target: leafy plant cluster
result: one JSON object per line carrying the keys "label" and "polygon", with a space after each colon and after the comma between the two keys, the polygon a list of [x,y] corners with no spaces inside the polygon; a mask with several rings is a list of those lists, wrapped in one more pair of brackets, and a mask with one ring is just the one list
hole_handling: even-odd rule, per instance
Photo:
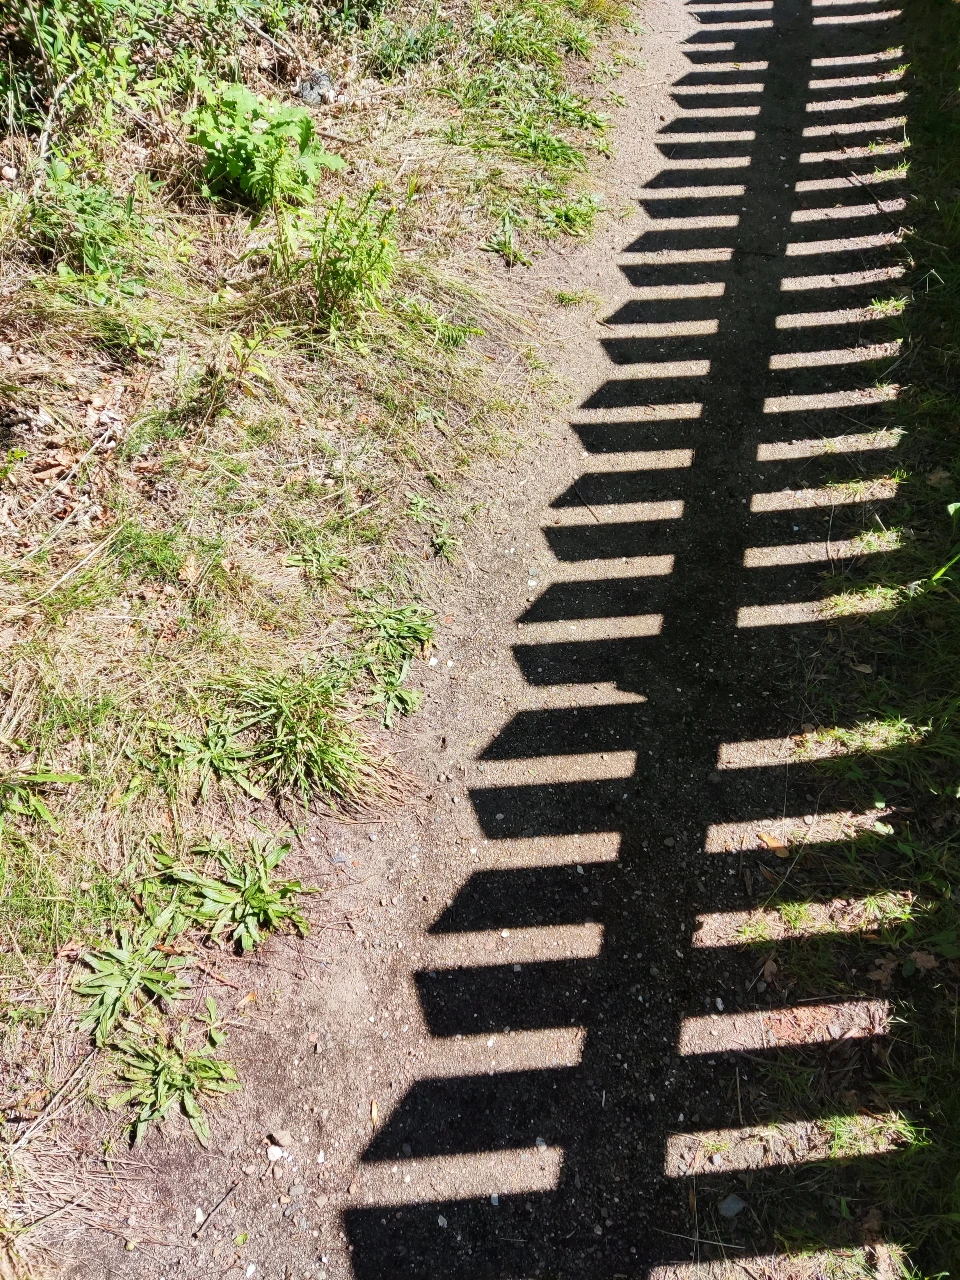
{"label": "leafy plant cluster", "polygon": [[[296,901],[308,891],[299,880],[281,879],[275,874],[290,849],[289,839],[253,838],[242,852],[225,843],[197,844],[181,859],[155,841],[153,869],[139,888],[144,916],[83,953],[80,960],[90,973],[74,982],[74,992],[83,1005],[79,1026],[91,1032],[95,1043],[110,1052],[118,1078],[127,1087],[110,1100],[111,1107],[132,1106],[137,1110],[130,1133],[137,1144],[149,1126],[162,1121],[176,1108],[185,1116],[198,1139],[206,1145],[210,1135],[206,1107],[213,1098],[241,1087],[232,1065],[212,1055],[227,1038],[212,997],[206,997],[205,1012],[181,1019],[176,1030],[165,1021],[190,997],[197,942],[204,939],[211,946],[231,945],[242,954],[256,949],[268,934],[290,927],[305,935],[309,926]],[[207,1047],[194,1047],[199,1026]]]}
{"label": "leafy plant cluster", "polygon": [[173,1111],[180,1110],[202,1146],[209,1145],[210,1126],[206,1108],[217,1098],[242,1088],[233,1065],[210,1052],[224,1036],[218,1025],[217,1007],[213,997],[207,996],[207,1047],[193,1048],[190,1023],[184,1020],[176,1032],[155,1019],[148,1020],[152,1038],[130,1035],[117,1041],[113,1049],[116,1074],[124,1088],[108,1100],[111,1108],[134,1107],[136,1115],[131,1127],[131,1140],[137,1145],[151,1126],[165,1121]]}
{"label": "leafy plant cluster", "polygon": [[23,125],[39,128],[48,118],[51,94],[58,92],[57,105],[61,113],[95,113],[106,103],[153,103],[185,100],[205,72],[238,69],[237,56],[253,25],[275,35],[309,17],[309,6],[296,0],[55,0],[38,6],[30,0],[11,0],[0,35],[0,93]]}
{"label": "leafy plant cluster", "polygon": [[390,728],[395,714],[408,715],[417,710],[422,700],[422,692],[404,687],[413,658],[419,654],[425,656],[429,651],[434,632],[433,616],[420,605],[392,606],[370,601],[355,614],[355,624],[364,639],[362,662],[372,678],[371,706],[382,708],[384,724]]}
{"label": "leafy plant cluster", "polygon": [[45,188],[30,201],[27,232],[40,253],[54,266],[60,278],[74,287],[91,303],[103,305],[116,290],[133,297],[142,295],[144,282],[136,263],[142,255],[138,242],[146,230],[138,214],[133,192],[122,200],[104,182],[81,182],[65,161],[54,157],[50,165]]}
{"label": "leafy plant cluster", "polygon": [[343,169],[344,160],[327,152],[319,143],[312,118],[304,107],[288,106],[254,93],[241,84],[223,84],[207,90],[205,104],[190,115],[192,130],[189,140],[203,149],[206,193],[234,195],[258,207],[306,203],[314,198],[321,171]]}

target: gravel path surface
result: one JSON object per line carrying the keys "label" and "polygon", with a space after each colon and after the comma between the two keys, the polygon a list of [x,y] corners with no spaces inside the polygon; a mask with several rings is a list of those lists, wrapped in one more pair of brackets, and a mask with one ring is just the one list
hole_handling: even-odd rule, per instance
{"label": "gravel path surface", "polygon": [[[883,474],[877,412],[892,393],[863,362],[885,338],[868,305],[895,275],[900,186],[873,173],[896,165],[903,135],[890,14],[870,0],[738,0],[728,5],[649,0],[640,65],[623,78],[612,160],[601,176],[612,215],[590,246],[547,254],[527,275],[532,296],[587,291],[598,305],[548,311],[573,404],[518,461],[493,467],[479,486],[488,507],[460,569],[436,587],[444,624],[425,680],[426,708],[400,731],[400,758],[425,784],[416,802],[376,826],[319,825],[310,842],[347,923],[275,952],[248,1029],[234,1036],[247,1089],[208,1154],[152,1145],[157,1201],[144,1216],[173,1248],[142,1242],[105,1260],[103,1274],[135,1278],[199,1276],[376,1280],[583,1280],[725,1274],[703,1260],[722,1231],[732,1276],[827,1275],[827,1261],[777,1263],[778,1244],[758,1204],[767,1178],[786,1195],[797,1165],[825,1153],[808,1131],[776,1130],[736,1157],[750,1063],[802,1043],[842,1056],[883,1036],[883,1004],[861,998],[794,1007],[773,992],[723,920],[753,903],[797,840],[829,843],[857,827],[857,814],[825,812],[808,772],[783,760],[805,717],[797,673],[828,630],[823,581],[850,532],[849,503],[826,484]],[[234,1183],[239,1183],[195,1239],[190,1233]],[[690,1134],[733,1133],[711,1151]],[[287,1143],[271,1163],[267,1136]],[[123,1230],[137,1240],[138,1209]]]}

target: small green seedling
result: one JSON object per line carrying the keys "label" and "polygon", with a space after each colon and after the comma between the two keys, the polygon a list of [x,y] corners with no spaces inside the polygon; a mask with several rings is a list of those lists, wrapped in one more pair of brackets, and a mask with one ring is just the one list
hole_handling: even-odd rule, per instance
{"label": "small green seedling", "polygon": [[164,1121],[175,1108],[183,1114],[200,1143],[207,1147],[211,1131],[203,1105],[211,1098],[235,1091],[241,1087],[233,1065],[206,1052],[188,1050],[186,1043],[186,1023],[177,1034],[155,1029],[150,1040],[132,1034],[114,1047],[118,1078],[127,1088],[109,1099],[110,1108],[133,1105],[138,1110],[131,1128],[132,1143],[138,1144],[150,1126]]}
{"label": "small green seedling", "polygon": [[394,714],[411,715],[420,707],[423,699],[423,691],[404,688],[403,684],[409,672],[410,660],[406,659],[400,667],[390,666],[383,669],[376,680],[369,702],[370,706],[383,706],[383,722],[386,728],[392,728]]}
{"label": "small green seedling", "polygon": [[204,874],[181,862],[161,848],[154,854],[161,880],[177,888],[178,908],[190,922],[202,928],[213,941],[222,942],[226,937],[242,952],[251,951],[259,945],[264,934],[292,925],[302,936],[309,930],[308,923],[296,906],[295,897],[310,892],[299,880],[276,880],[272,874],[290,851],[290,843],[253,839],[244,853],[238,855],[228,845],[198,845],[192,851],[194,856],[211,858],[218,864],[216,876]]}
{"label": "small green seedling", "polygon": [[506,214],[501,220],[499,227],[481,247],[485,251],[499,255],[507,266],[513,266],[517,265],[530,266],[532,261],[530,257],[522,251],[517,240],[515,219]]}
{"label": "small green seedling", "polygon": [[187,958],[161,949],[176,908],[172,906],[161,912],[153,923],[138,933],[122,929],[115,943],[103,944],[82,955],[81,960],[93,971],[92,975],[75,983],[74,992],[89,1002],[79,1021],[83,1028],[93,1031],[97,1044],[105,1044],[123,1015],[139,1011],[152,1001],[172,1002],[183,995],[186,986],[179,971],[187,964]]}

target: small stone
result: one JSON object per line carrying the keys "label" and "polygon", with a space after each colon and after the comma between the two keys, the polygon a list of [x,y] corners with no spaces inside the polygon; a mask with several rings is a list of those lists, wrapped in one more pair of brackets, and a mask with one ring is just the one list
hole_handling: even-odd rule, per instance
{"label": "small stone", "polygon": [[337,96],[337,88],[329,73],[321,68],[311,69],[308,76],[301,80],[296,91],[299,97],[309,105],[314,106],[333,103]]}
{"label": "small stone", "polygon": [[717,785],[722,781],[722,775],[717,771],[713,771],[708,774],[707,778],[708,784]]}
{"label": "small stone", "polygon": [[448,1224],[447,1219],[442,1215],[438,1215],[438,1223],[441,1228],[446,1228]]}
{"label": "small stone", "polygon": [[406,1158],[412,1156],[412,1145],[408,1142],[404,1142],[401,1147],[402,1153]]}
{"label": "small stone", "polygon": [[663,842],[664,846],[670,848],[674,847],[676,843],[675,839],[672,837],[666,837]]}
{"label": "small stone", "polygon": [[13,348],[6,344],[0,344],[0,358],[7,359],[11,359],[14,353]]}
{"label": "small stone", "polygon": [[0,169],[0,175],[6,180],[11,182],[16,180],[18,176],[18,170],[14,165],[5,164]]}
{"label": "small stone", "polygon": [[289,1189],[288,1193],[290,1197],[295,1198],[302,1197],[305,1193],[305,1188],[303,1184],[294,1184]]}
{"label": "small stone", "polygon": [[315,1203],[320,1207],[325,1207],[328,1203],[328,1195],[321,1193],[315,1197]]}
{"label": "small stone", "polygon": [[256,1171],[256,1166],[252,1165],[246,1165],[242,1167],[242,1171],[244,1175],[250,1177],[255,1175]]}
{"label": "small stone", "polygon": [[285,1153],[283,1148],[276,1144],[272,1144],[267,1147],[267,1157],[270,1162],[273,1163],[283,1158]]}
{"label": "small stone", "polygon": [[283,1148],[288,1148],[292,1146],[294,1142],[293,1136],[289,1130],[281,1129],[271,1133],[269,1137],[274,1144]]}
{"label": "small stone", "polygon": [[718,1205],[718,1209],[721,1216],[731,1219],[735,1218],[741,1211],[747,1207],[746,1203],[736,1194],[730,1194]]}

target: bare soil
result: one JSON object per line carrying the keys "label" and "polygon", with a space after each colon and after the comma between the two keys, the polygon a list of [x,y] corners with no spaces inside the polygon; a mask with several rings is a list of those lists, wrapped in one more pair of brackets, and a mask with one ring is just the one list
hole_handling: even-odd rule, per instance
{"label": "bare soil", "polygon": [[[809,99],[862,95],[863,89],[811,93],[811,59],[878,54],[895,41],[886,24],[818,25],[802,0],[721,8],[654,0],[644,8],[643,63],[623,77],[611,161],[596,172],[611,212],[591,244],[546,252],[524,278],[554,331],[543,335],[570,401],[516,460],[492,466],[474,482],[485,507],[459,566],[438,572],[431,587],[442,622],[432,659],[422,670],[425,710],[396,730],[393,751],[423,786],[407,806],[365,826],[318,820],[303,843],[300,871],[331,890],[311,938],[271,943],[251,990],[223,988],[223,1006],[238,1005],[230,1049],[246,1088],[217,1118],[211,1151],[155,1136],[145,1144],[153,1198],[72,1266],[73,1277],[394,1280],[642,1277],[703,1259],[720,1231],[735,1275],[768,1276],[777,1235],[754,1171],[668,1175],[664,1155],[670,1134],[747,1125],[752,1052],[768,1059],[802,1041],[839,1069],[862,1072],[882,1026],[869,1000],[783,1014],[787,1000],[741,948],[690,945],[703,913],[746,912],[782,870],[797,827],[808,841],[839,838],[819,817],[832,807],[800,765],[768,761],[769,743],[804,731],[801,670],[829,624],[796,620],[798,607],[820,608],[826,556],[745,569],[746,549],[828,542],[851,532],[843,507],[795,504],[758,512],[754,494],[794,492],[824,483],[825,458],[786,445],[877,429],[870,377],[855,365],[770,367],[777,354],[871,342],[873,321],[835,331],[777,328],[778,314],[866,306],[878,286],[843,284],[842,275],[885,268],[884,218],[864,212],[854,224],[797,220],[796,209],[871,203],[856,186],[798,195],[799,179],[864,173],[875,161],[845,157],[834,138],[808,139]],[[824,1244],[874,1248],[877,1218],[845,1224],[827,1214]],[[870,476],[871,454],[832,453],[829,478]],[[738,1015],[771,1012],[758,1043],[726,1031]],[[773,1150],[762,1178],[788,1196],[789,1158]],[[845,118],[877,122],[856,144],[897,134],[872,107]],[[824,276],[816,291],[790,295],[783,277]],[[590,293],[598,302],[561,310],[556,291]],[[841,157],[803,168],[801,154],[812,146]],[[723,744],[740,744],[734,768],[717,769]],[[814,246],[840,236],[860,237],[854,250]],[[273,1163],[266,1154],[271,1136],[288,1144]],[[797,1261],[776,1274],[823,1274]]]}

